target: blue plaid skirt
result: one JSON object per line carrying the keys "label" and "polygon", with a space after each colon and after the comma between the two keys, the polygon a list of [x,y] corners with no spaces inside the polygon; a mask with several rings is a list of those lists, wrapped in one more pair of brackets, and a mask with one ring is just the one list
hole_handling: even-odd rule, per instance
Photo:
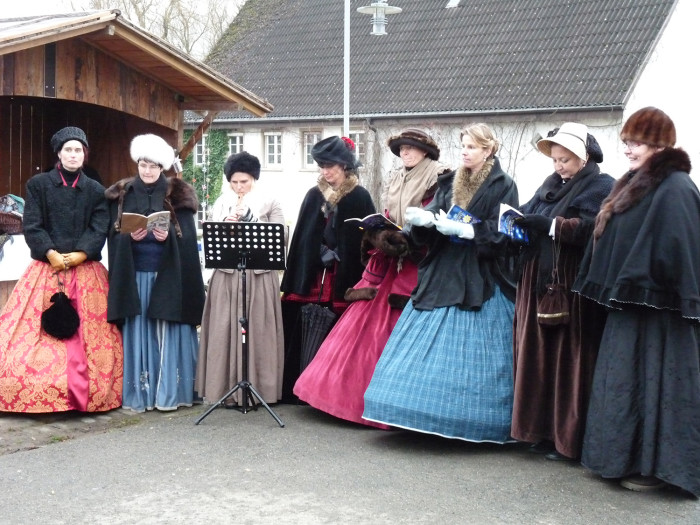
{"label": "blue plaid skirt", "polygon": [[407,304],[384,349],[364,397],[365,407],[363,418],[397,427],[471,441],[504,443],[510,440],[513,397],[512,325],[515,306],[497,288],[494,296],[485,303],[480,311],[468,311],[453,307],[437,308],[431,311],[420,311]]}

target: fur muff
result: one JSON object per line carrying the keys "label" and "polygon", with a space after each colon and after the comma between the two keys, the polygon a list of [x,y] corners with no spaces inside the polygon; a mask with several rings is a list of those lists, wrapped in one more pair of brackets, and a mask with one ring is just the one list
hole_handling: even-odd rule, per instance
{"label": "fur muff", "polygon": [[406,254],[409,249],[408,241],[405,235],[399,231],[389,230],[375,230],[367,232],[367,237],[372,246],[391,257],[399,257]]}
{"label": "fur muff", "polygon": [[344,300],[347,302],[352,302],[360,300],[371,300],[375,298],[378,292],[377,288],[371,287],[358,288],[360,289],[348,288],[344,295]]}
{"label": "fur muff", "polygon": [[653,191],[672,173],[678,171],[689,173],[691,169],[691,163],[688,154],[682,149],[667,148],[652,155],[644,166],[637,171],[628,173],[616,182],[608,197],[604,200],[596,220],[594,232],[594,239],[598,239],[603,233],[608,222],[613,215],[623,213],[637,204],[648,194]]}
{"label": "fur muff", "polygon": [[631,140],[657,147],[673,147],[676,142],[676,130],[673,122],[667,114],[660,110],[654,107],[646,107],[637,111],[630,116],[625,123],[620,134],[621,140],[624,141]]}

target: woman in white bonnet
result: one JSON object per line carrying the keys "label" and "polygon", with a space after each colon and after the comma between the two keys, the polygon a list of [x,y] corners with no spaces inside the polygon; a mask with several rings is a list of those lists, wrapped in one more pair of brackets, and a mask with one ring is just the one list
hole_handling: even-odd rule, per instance
{"label": "woman in white bonnet", "polygon": [[[582,123],[567,122],[536,144],[539,151],[552,159],[553,172],[548,176],[532,198],[520,208],[526,216],[518,222],[528,230],[529,243],[521,247],[522,273],[517,286],[514,325],[514,403],[511,436],[519,440],[532,443],[531,450],[553,460],[572,460],[580,457],[586,413],[595,363],[605,314],[595,303],[571,292],[571,287],[593,229],[594,220],[602,202],[612,188],[613,178],[600,172],[598,163],[603,161],[603,154],[596,140]],[[570,309],[567,323],[543,324],[538,317],[538,304],[552,280],[554,268],[564,286]],[[544,322],[552,323],[551,317]]]}
{"label": "woman in white bonnet", "polygon": [[[109,257],[110,289],[108,300],[108,320],[121,326],[124,342],[124,377],[123,406],[138,412],[155,409],[169,410],[192,405],[198,343],[196,327],[201,321],[204,299],[204,289],[198,253],[195,219],[198,208],[196,193],[190,185],[176,177],[165,177],[174,160],[173,148],[157,135],[147,134],[134,137],[130,149],[131,157],[137,165],[138,175],[118,182],[105,192],[110,205]],[[147,215],[161,211],[169,212],[168,227],[157,227],[150,231],[143,228],[128,232],[122,230],[122,214],[126,212]]]}

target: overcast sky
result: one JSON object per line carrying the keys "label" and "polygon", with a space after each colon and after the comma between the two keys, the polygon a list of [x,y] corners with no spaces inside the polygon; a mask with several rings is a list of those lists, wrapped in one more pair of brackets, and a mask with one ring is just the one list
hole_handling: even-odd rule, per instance
{"label": "overcast sky", "polygon": [[11,1],[5,0],[0,11],[0,18],[8,18],[19,17],[28,15],[51,14],[66,12],[72,12],[70,5],[70,0],[42,0],[20,1]]}

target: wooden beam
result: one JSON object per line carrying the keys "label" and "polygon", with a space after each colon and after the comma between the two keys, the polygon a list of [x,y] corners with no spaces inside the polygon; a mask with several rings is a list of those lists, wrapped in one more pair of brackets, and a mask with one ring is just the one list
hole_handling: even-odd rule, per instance
{"label": "wooden beam", "polygon": [[178,154],[178,156],[183,163],[189,156],[197,142],[200,141],[204,133],[208,130],[216,116],[218,115],[219,111],[210,111],[198,127],[190,137]]}
{"label": "wooden beam", "polygon": [[216,102],[194,101],[186,101],[179,104],[179,109],[184,110],[199,111],[203,112],[212,111],[238,111],[241,109],[239,103],[235,102]]}

